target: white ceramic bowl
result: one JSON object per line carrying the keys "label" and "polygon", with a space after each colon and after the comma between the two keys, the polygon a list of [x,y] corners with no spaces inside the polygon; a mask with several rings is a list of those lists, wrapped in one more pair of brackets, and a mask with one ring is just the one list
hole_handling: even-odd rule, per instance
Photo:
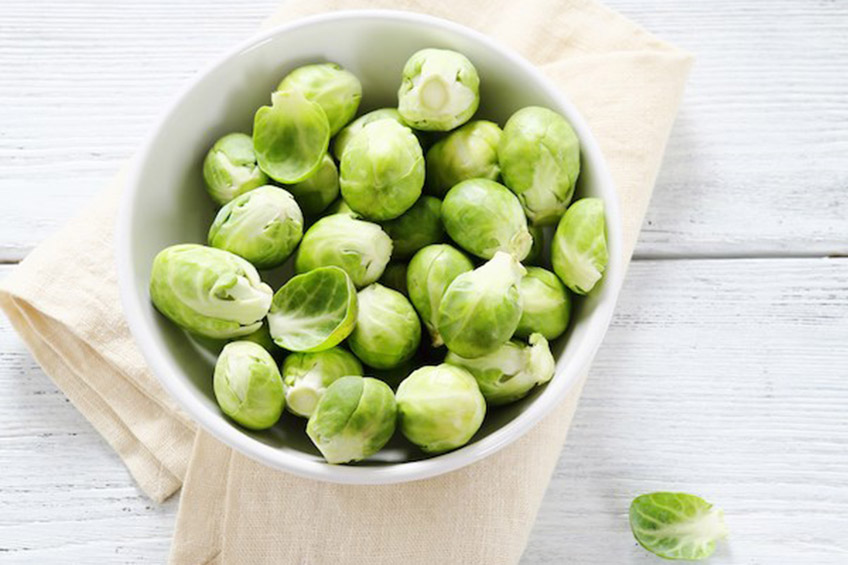
{"label": "white ceramic bowl", "polygon": [[[621,226],[616,195],[602,156],[583,118],[572,104],[526,60],[484,35],[451,22],[412,13],[384,11],[339,12],[305,19],[265,32],[240,45],[193,79],[164,114],[145,144],[128,179],[117,228],[117,260],[122,300],[129,325],[141,351],[160,381],[192,418],[219,440],[262,463],[306,477],[342,483],[376,484],[400,482],[435,476],[485,458],[522,436],[560,403],[587,369],[608,327],[623,275]],[[395,105],[403,64],[412,53],[427,46],[455,49],[469,57],[481,76],[481,106],[476,117],[486,117],[502,125],[515,110],[528,105],[543,105],[568,117],[581,140],[582,168],[577,195],[602,197],[606,204],[610,262],[603,283],[587,298],[578,301],[568,333],[552,345],[558,360],[554,380],[516,404],[490,411],[483,426],[470,444],[453,452],[427,458],[398,435],[376,457],[356,465],[334,466],[325,463],[304,432],[305,421],[286,413],[279,424],[266,432],[250,432],[234,425],[218,410],[211,387],[216,346],[191,338],[153,310],[148,293],[150,267],[156,253],[169,245],[186,242],[204,243],[215,210],[202,185],[201,164],[207,150],[218,137],[232,131],[250,132],[254,111],[269,100],[270,93],[285,73],[302,64],[325,60],[337,62],[354,73],[363,82],[363,110]],[[270,273],[269,281],[275,289],[281,283],[279,273]]]}

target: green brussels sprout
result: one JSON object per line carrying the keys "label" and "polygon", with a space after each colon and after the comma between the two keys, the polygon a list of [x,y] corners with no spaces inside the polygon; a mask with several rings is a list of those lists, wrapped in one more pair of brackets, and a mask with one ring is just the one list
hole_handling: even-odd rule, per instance
{"label": "green brussels sprout", "polygon": [[406,122],[416,129],[428,131],[448,131],[466,122],[473,116],[479,105],[479,76],[473,64],[463,55],[454,51],[430,48],[421,50],[412,55],[404,66],[402,83],[398,93],[398,110]]}
{"label": "green brussels sprout", "polygon": [[410,208],[419,198],[424,183],[425,169],[423,154],[418,141],[410,129],[392,120],[383,119],[367,124],[346,146],[340,165],[340,180],[341,194],[351,209],[369,219],[380,221],[394,219]]}
{"label": "green brussels sprout", "polygon": [[389,261],[392,250],[392,242],[388,235],[376,224],[356,219],[343,213],[323,217],[309,228],[303,238],[295,259],[295,269],[297,273],[303,273],[322,266],[334,265],[345,270],[357,288],[363,288],[379,279]]}
{"label": "green brussels sprout", "polygon": [[309,100],[296,90],[277,91],[272,94],[272,105],[259,108],[254,116],[253,145],[259,167],[271,178],[281,183],[292,184],[305,180],[316,172],[321,165],[329,144],[330,130],[326,114],[319,105]]}
{"label": "green brussels sprout", "polygon": [[335,163],[329,154],[325,154],[320,166],[315,173],[303,181],[286,187],[293,195],[304,214],[308,217],[316,217],[328,207],[339,195],[339,182],[338,171]]}
{"label": "green brussels sprout", "polygon": [[213,388],[216,400],[223,413],[239,424],[249,429],[260,430],[270,428],[279,420],[285,403],[282,380],[275,361],[263,347],[250,341],[236,341],[227,344],[220,353],[215,366],[213,380]]}
{"label": "green brussels sprout", "polygon": [[408,126],[395,108],[381,108],[367,113],[354,120],[340,131],[335,137],[333,143],[333,153],[338,161],[341,162],[344,151],[351,139],[357,134],[367,125],[373,122],[385,119],[390,119],[404,126]]}
{"label": "green brussels sprout", "polygon": [[408,295],[407,286],[407,265],[404,263],[389,263],[379,281],[382,284],[387,287],[397,291],[404,295]]}
{"label": "green brussels sprout", "polygon": [[442,220],[449,236],[465,250],[484,259],[490,259],[499,251],[507,252],[513,255],[520,261],[526,257],[532,246],[532,237],[528,230],[526,218],[518,200],[507,188],[497,182],[485,179],[472,179],[459,183],[449,190],[442,204]]}
{"label": "green brussels sprout", "polygon": [[502,131],[494,122],[480,120],[467,123],[433,145],[426,154],[426,185],[429,192],[442,198],[448,190],[461,181],[477,178],[496,180],[500,172],[497,150]]}
{"label": "green brussels sprout", "polygon": [[377,379],[357,376],[344,376],[329,385],[319,401],[307,424],[307,434],[329,464],[339,464],[362,460],[376,453],[389,441],[395,430],[397,415],[397,407],[393,393],[389,386]]}
{"label": "green brussels sprout", "polygon": [[632,501],[629,512],[629,521],[632,533],[642,547],[662,558],[677,560],[702,560],[711,556],[716,548],[716,542],[725,537],[728,532],[725,524],[723,511],[698,496],[686,493],[664,492],[656,492],[639,496]]}
{"label": "green brussels sprout", "polygon": [[450,351],[467,358],[476,358],[495,350],[513,335],[518,325],[522,311],[519,284],[525,272],[524,267],[511,255],[498,251],[491,260],[472,271],[458,275],[448,287],[441,299],[436,320],[436,328]]}
{"label": "green brussels sprout", "polygon": [[362,88],[359,80],[353,74],[334,63],[323,63],[306,65],[295,69],[284,78],[276,89],[279,91],[296,90],[302,93],[305,98],[319,105],[325,113],[329,124],[331,137],[340,131],[355,115],[362,97]]}
{"label": "green brussels sprout", "polygon": [[460,251],[447,244],[439,244],[427,246],[414,255],[408,266],[407,273],[407,288],[410,299],[420,316],[431,336],[433,346],[438,347],[444,344],[443,340],[436,327],[436,319],[442,297],[449,286],[457,276],[463,273],[472,271],[474,267],[471,261]]}
{"label": "green brussels sprout", "polygon": [[292,195],[285,190],[268,184],[241,195],[222,207],[218,213],[208,233],[208,242],[210,246],[234,253],[249,261],[259,269],[269,269],[280,265],[291,255],[302,237],[303,231],[303,217],[301,211]]}
{"label": "green brussels sprout", "polygon": [[362,218],[361,216],[352,210],[348,205],[342,198],[338,198],[326,209],[325,214],[326,215],[344,214],[356,219]]}
{"label": "green brussels sprout", "polygon": [[237,255],[222,250],[195,244],[181,244],[169,247],[159,252],[154,260],[150,280],[150,296],[155,307],[164,315],[179,326],[192,333],[215,339],[228,339],[247,335],[259,329],[271,305],[272,289],[262,282],[254,266]]}
{"label": "green brussels sprout", "polygon": [[555,274],[545,269],[537,267],[527,267],[527,272],[520,283],[520,291],[522,306],[522,314],[515,335],[521,337],[527,337],[534,333],[542,334],[547,340],[553,340],[564,333],[569,323],[571,308],[571,302],[568,292],[563,284]]}
{"label": "green brussels sprout", "polygon": [[582,295],[589,293],[602,277],[608,261],[608,254],[605,229],[604,204],[602,200],[597,198],[583,198],[570,206],[558,224],[552,243],[552,263],[555,272],[566,286],[575,293]]}
{"label": "green brussels sprout", "polygon": [[580,171],[580,143],[570,124],[560,115],[548,109],[539,107],[527,107],[513,114],[506,123],[498,148],[499,163],[505,184],[517,194],[530,222],[539,225],[555,224],[565,211],[572,198],[576,181]]}
{"label": "green brussels sprout", "polygon": [[444,239],[444,230],[441,219],[441,200],[430,196],[422,196],[416,203],[399,217],[382,224],[383,229],[391,237],[393,244],[392,259],[405,259],[410,257],[420,249],[428,245],[440,242]]}
{"label": "green brussels sprout", "polygon": [[203,164],[203,175],[207,191],[216,204],[223,205],[240,195],[268,183],[268,176],[259,168],[254,150],[252,138],[244,133],[233,133],[224,136],[217,141],[208,152]]}
{"label": "green brussels sprout", "polygon": [[411,358],[417,352],[421,336],[420,321],[414,309],[405,296],[396,291],[375,283],[358,292],[358,313],[355,326],[348,339],[348,345],[355,355],[368,366],[379,369],[388,369],[396,367]]}
{"label": "green brussels sprout", "polygon": [[540,265],[544,257],[544,246],[545,248],[544,229],[540,226],[527,226],[532,238],[532,245],[529,253],[522,262],[526,265]]}
{"label": "green brussels sprout", "polygon": [[452,352],[448,353],[445,363],[464,368],[474,376],[484,397],[490,405],[495,406],[511,403],[524,397],[536,386],[548,382],[554,375],[555,363],[546,339],[541,334],[535,333],[530,336],[529,345],[513,340],[505,343],[495,350],[483,356],[471,359],[464,358]]}
{"label": "green brussels sprout", "polygon": [[290,351],[307,352],[316,352],[329,349],[341,343],[352,332],[357,316],[357,296],[352,282],[344,270],[334,266],[326,266],[293,277],[275,293],[268,316],[270,334],[278,346]]}
{"label": "green brussels sprout", "polygon": [[283,383],[287,409],[293,414],[307,418],[311,416],[318,402],[328,387],[339,378],[346,376],[363,376],[363,369],[361,363],[353,354],[339,347],[335,347],[324,351],[312,353],[293,353],[286,357],[282,367]]}
{"label": "green brussels sprout", "polygon": [[435,366],[424,366],[415,371],[400,384],[396,395],[399,425],[403,435],[427,453],[441,453],[465,445],[480,428],[486,412],[486,402],[473,376],[465,369],[447,364]]}

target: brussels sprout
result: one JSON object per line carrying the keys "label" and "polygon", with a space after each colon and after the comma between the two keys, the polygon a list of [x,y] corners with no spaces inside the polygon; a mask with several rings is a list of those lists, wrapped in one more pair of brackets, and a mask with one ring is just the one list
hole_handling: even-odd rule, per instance
{"label": "brussels sprout", "polygon": [[597,198],[585,198],[575,202],[564,214],[557,227],[552,243],[552,262],[554,270],[565,285],[574,292],[581,295],[589,293],[602,277],[608,261],[605,227],[604,204],[602,200]]}
{"label": "brussels sprout", "polygon": [[414,355],[420,343],[421,334],[419,317],[405,296],[396,291],[375,283],[358,292],[358,313],[355,326],[348,340],[348,345],[355,355],[367,365],[379,369],[389,369],[399,365]]}
{"label": "brussels sprout", "polygon": [[400,384],[396,394],[399,425],[404,436],[427,453],[441,453],[465,445],[480,428],[486,412],[486,403],[473,376],[464,369],[447,364],[435,366],[424,366],[415,371]]}
{"label": "brussels sprout", "polygon": [[263,106],[254,115],[253,144],[259,166],[271,178],[282,183],[291,184],[303,181],[316,172],[321,165],[329,144],[330,130],[326,115],[319,105],[305,98],[299,91],[289,90],[272,93],[272,106]]}
{"label": "brussels sprout", "polygon": [[510,403],[523,398],[536,386],[547,382],[554,376],[555,362],[546,339],[541,334],[535,333],[530,336],[529,346],[517,341],[508,341],[495,350],[483,356],[472,359],[467,359],[452,352],[448,353],[445,362],[465,369],[471,373],[477,381],[483,395],[489,404],[495,406]]}
{"label": "brussels sprout", "polygon": [[424,157],[418,141],[410,129],[392,120],[383,119],[368,124],[347,143],[340,165],[340,185],[343,198],[352,209],[367,218],[380,221],[394,219],[411,207],[421,195],[425,173]]}
{"label": "brussels sprout", "polygon": [[404,295],[408,295],[407,286],[407,265],[403,263],[389,263],[379,281],[382,284],[387,287],[397,291]]}
{"label": "brussels sprout", "polygon": [[209,151],[203,163],[203,175],[208,193],[215,203],[219,205],[225,204],[234,198],[255,188],[267,184],[268,178],[258,165],[251,137],[242,133],[232,133],[220,138]]}
{"label": "brussels sprout", "polygon": [[409,297],[431,335],[433,346],[438,347],[444,344],[441,336],[436,328],[436,319],[442,296],[454,279],[461,274],[473,270],[473,264],[463,253],[446,244],[428,246],[417,252],[410,262],[407,271],[407,288]]}
{"label": "brussels sprout", "polygon": [[305,98],[319,105],[326,115],[330,130],[330,135],[334,135],[351,120],[356,113],[362,96],[362,88],[360,82],[353,74],[334,63],[323,63],[302,66],[294,70],[283,79],[277,88],[277,91],[296,90],[302,93]]}
{"label": "brussels sprout", "polygon": [[263,319],[269,310],[273,293],[270,287],[262,282],[254,266],[240,257],[226,251],[195,244],[182,244],[169,247],[158,253],[153,263],[150,281],[150,296],[155,307],[164,315],[179,326],[192,333],[215,339],[228,339],[247,335],[259,329]]}
{"label": "brussels sprout", "polygon": [[430,48],[421,50],[412,55],[404,66],[402,83],[398,93],[398,110],[406,122],[416,129],[431,131],[448,131],[466,122],[473,116],[479,104],[479,77],[477,71],[470,61],[463,55],[454,51]]}
{"label": "brussels sprout", "polygon": [[491,259],[497,251],[512,253],[519,261],[526,257],[532,246],[532,238],[528,230],[526,218],[518,200],[507,188],[497,182],[485,179],[473,179],[459,183],[448,192],[442,204],[442,220],[449,236],[467,251],[484,259]]}
{"label": "brussels sprout", "polygon": [[325,215],[329,215],[342,214],[347,215],[353,218],[359,219],[361,216],[352,210],[342,198],[339,198],[331,204],[325,211]]}
{"label": "brussels sprout", "polygon": [[515,335],[521,337],[527,337],[534,333],[539,333],[549,340],[553,340],[564,333],[569,323],[571,308],[571,300],[565,287],[555,274],[545,269],[537,267],[527,267],[527,272],[520,284],[520,291],[522,306],[522,314]]}
{"label": "brussels sprout", "polygon": [[290,185],[286,187],[293,195],[304,214],[309,217],[316,217],[329,206],[339,195],[339,181],[337,168],[330,154],[325,154],[320,166],[314,174],[302,182]]}
{"label": "brussels sprout", "polygon": [[342,161],[342,156],[347,145],[354,136],[360,132],[366,125],[379,120],[390,119],[404,126],[408,126],[395,108],[382,108],[366,113],[355,120],[342,129],[335,137],[333,143],[333,153],[338,161]]}
{"label": "brussels sprout", "polygon": [[444,230],[441,219],[441,200],[430,196],[422,196],[413,206],[396,219],[383,223],[382,227],[391,238],[393,243],[392,259],[406,259],[425,246],[439,242],[444,239]]}
{"label": "brussels sprout", "polygon": [[283,382],[287,409],[293,414],[307,418],[312,415],[318,402],[328,387],[339,378],[346,376],[363,376],[363,369],[361,363],[353,354],[339,347],[335,347],[324,351],[313,353],[293,353],[286,357],[282,368]]}
{"label": "brussels sprout", "polygon": [[501,135],[501,129],[493,122],[481,120],[469,122],[432,146],[426,154],[426,185],[429,192],[442,198],[448,190],[461,181],[477,178],[496,180],[500,172],[498,161],[497,148]]}
{"label": "brussels sprout", "polygon": [[630,505],[629,518],[632,532],[639,544],[649,551],[663,558],[670,559],[699,560],[708,558],[715,550],[716,542],[727,535],[723,512],[699,497],[691,494],[666,492],[657,492],[636,497]]}
{"label": "brussels sprout", "polygon": [[270,428],[279,420],[285,403],[282,380],[275,361],[263,347],[250,341],[236,341],[226,345],[220,353],[214,369],[213,386],[215,397],[220,408],[225,414],[244,427],[259,430]]}
{"label": "brussels sprout", "polygon": [[208,233],[208,242],[210,246],[234,253],[249,261],[259,269],[269,269],[280,265],[289,257],[296,247],[303,235],[303,217],[300,209],[290,193],[278,187],[268,185],[253,190],[236,198],[220,209]]}
{"label": "brussels sprout", "polygon": [[329,463],[338,464],[362,460],[376,453],[389,441],[395,430],[397,415],[397,407],[394,396],[388,385],[376,379],[357,376],[345,376],[332,383],[325,391],[308,421],[307,434]]}
{"label": "brussels sprout", "polygon": [[388,235],[376,224],[359,220],[344,214],[336,214],[322,218],[309,228],[304,236],[295,258],[295,270],[300,274],[322,266],[333,265],[345,270],[357,288],[366,286],[379,279],[389,261],[392,250],[392,242]]}
{"label": "brussels sprout", "polygon": [[576,181],[580,171],[580,153],[579,140],[569,123],[560,115],[548,109],[539,107],[527,107],[513,114],[505,125],[498,149],[499,163],[505,184],[517,194],[528,217],[535,225],[553,225],[561,217],[572,198]]}
{"label": "brussels sprout", "polygon": [[495,350],[513,335],[518,325],[522,312],[519,285],[525,271],[522,265],[511,255],[498,251],[491,260],[474,270],[457,276],[447,289],[441,299],[436,320],[436,328],[450,351],[467,358],[476,358]]}
{"label": "brussels sprout", "polygon": [[277,345],[290,351],[309,352],[322,351],[336,346],[352,332],[357,316],[357,299],[354,286],[345,271],[335,266],[326,266],[293,277],[275,293],[268,317],[270,333]]}
{"label": "brussels sprout", "polygon": [[544,250],[545,244],[543,227],[539,226],[527,226],[532,238],[532,245],[529,253],[522,262],[526,265],[540,265],[544,256]]}

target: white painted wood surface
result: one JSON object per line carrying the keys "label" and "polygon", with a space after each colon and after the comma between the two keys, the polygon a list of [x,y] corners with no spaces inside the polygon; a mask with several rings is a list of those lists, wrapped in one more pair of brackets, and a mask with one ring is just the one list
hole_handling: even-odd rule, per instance
{"label": "white painted wood surface", "polygon": [[[848,40],[848,2],[609,0],[610,4],[663,37],[695,52],[698,59],[637,252],[616,317],[598,359],[525,556],[525,563],[658,563],[634,543],[627,527],[626,508],[633,495],[662,488],[698,492],[725,509],[732,536],[712,562],[742,564],[848,564],[848,257]],[[250,34],[278,1],[110,1],[2,0],[0,14],[0,262],[13,263],[84,205],[132,152],[176,87],[216,54]],[[141,496],[119,460],[42,373],[3,319],[0,323],[0,563],[162,563],[167,555],[177,501],[158,507]]]}

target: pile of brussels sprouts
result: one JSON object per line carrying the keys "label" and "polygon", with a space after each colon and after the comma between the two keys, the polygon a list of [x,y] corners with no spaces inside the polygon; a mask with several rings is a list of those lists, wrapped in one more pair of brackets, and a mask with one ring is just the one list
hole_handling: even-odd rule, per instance
{"label": "pile of brussels sprouts", "polygon": [[[566,332],[572,307],[570,293],[587,294],[600,281],[607,262],[603,201],[591,197],[570,204],[580,169],[579,140],[564,117],[544,107],[519,108],[502,128],[488,120],[469,121],[479,105],[479,76],[467,57],[449,50],[425,49],[414,54],[404,66],[397,107],[379,109],[355,118],[363,92],[356,76],[332,63],[306,65],[290,72],[255,115],[252,136],[233,132],[214,143],[202,166],[208,194],[221,207],[208,233],[208,246],[182,243],[160,251],[153,263],[149,294],[158,311],[190,333],[226,341],[214,370],[213,390],[221,410],[239,425],[258,431],[276,425],[284,409],[308,420],[305,431],[329,463],[361,461],[379,451],[399,428],[404,437],[427,453],[438,454],[465,445],[480,428],[488,407],[514,402],[553,377],[555,362],[547,343]],[[277,268],[293,257],[294,275],[274,293],[256,271]],[[544,229],[556,225],[548,253]]]}

